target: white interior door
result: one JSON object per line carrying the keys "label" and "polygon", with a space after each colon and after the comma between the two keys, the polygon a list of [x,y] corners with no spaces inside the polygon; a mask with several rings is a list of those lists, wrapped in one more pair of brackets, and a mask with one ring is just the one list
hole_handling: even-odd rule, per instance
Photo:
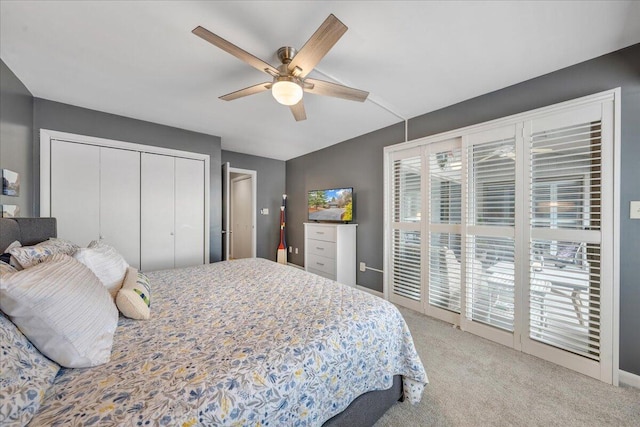
{"label": "white interior door", "polygon": [[100,230],[100,194],[98,190],[100,181],[100,150],[97,146],[72,143],[55,140],[51,141],[51,200],[50,215],[57,218],[57,224],[58,236],[85,247],[90,241],[99,239]]}
{"label": "white interior door", "polygon": [[141,153],[141,270],[146,271],[174,268],[174,226],[175,222],[174,209],[175,204],[174,185],[175,180],[174,157],[145,153]]}
{"label": "white interior door", "polygon": [[140,153],[135,151],[101,147],[100,152],[100,238],[117,250],[132,267],[140,268]]}
{"label": "white interior door", "polygon": [[250,175],[233,180],[231,186],[231,205],[232,228],[231,239],[231,257],[235,259],[242,258],[248,258],[252,256],[252,229],[253,225],[252,220],[252,180]]}
{"label": "white interior door", "polygon": [[175,268],[204,264],[204,204],[204,161],[181,158],[175,158]]}

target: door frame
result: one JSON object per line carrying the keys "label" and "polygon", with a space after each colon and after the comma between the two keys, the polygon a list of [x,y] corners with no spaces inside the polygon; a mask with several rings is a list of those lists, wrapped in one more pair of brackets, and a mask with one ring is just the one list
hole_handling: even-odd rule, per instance
{"label": "door frame", "polygon": [[234,173],[249,175],[252,182],[251,188],[252,196],[252,232],[251,253],[253,258],[257,258],[257,171],[232,167],[229,162],[222,163],[223,183],[223,222],[222,226],[223,260],[229,260],[230,254],[230,232],[229,234],[231,215],[230,203],[231,195],[231,174]]}

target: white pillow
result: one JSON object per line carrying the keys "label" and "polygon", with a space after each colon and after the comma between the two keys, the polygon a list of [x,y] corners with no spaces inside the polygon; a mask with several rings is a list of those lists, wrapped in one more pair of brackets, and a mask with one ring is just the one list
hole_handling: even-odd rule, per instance
{"label": "white pillow", "polygon": [[98,241],[92,241],[87,248],[80,248],[73,257],[89,268],[100,280],[114,299],[123,283],[128,266],[127,262],[124,259],[112,246]]}
{"label": "white pillow", "polygon": [[129,318],[140,320],[146,320],[150,318],[150,286],[148,277],[133,267],[129,267],[122,287],[117,294],[116,303],[117,307],[123,315]]}
{"label": "white pillow", "polygon": [[62,366],[72,368],[96,366],[108,362],[110,358],[113,337],[118,321],[118,311],[108,292],[92,272],[83,265],[68,255],[56,254],[33,267],[13,273],[3,274],[0,286],[0,307],[41,352]]}

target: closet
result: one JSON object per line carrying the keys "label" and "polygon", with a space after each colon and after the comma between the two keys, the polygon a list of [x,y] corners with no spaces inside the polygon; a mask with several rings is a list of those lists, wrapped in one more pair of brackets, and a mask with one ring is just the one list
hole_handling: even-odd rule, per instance
{"label": "closet", "polygon": [[209,156],[201,154],[50,131],[41,130],[41,216],[57,217],[58,236],[83,246],[94,240],[101,239],[116,248],[131,265],[144,271],[201,264],[209,261],[208,206]]}

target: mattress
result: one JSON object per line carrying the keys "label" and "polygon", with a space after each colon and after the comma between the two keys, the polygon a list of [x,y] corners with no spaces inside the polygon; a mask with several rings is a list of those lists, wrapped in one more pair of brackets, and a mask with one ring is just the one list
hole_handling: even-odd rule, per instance
{"label": "mattress", "polygon": [[297,269],[261,259],[245,259],[180,269],[147,273],[151,283],[151,319],[147,321],[120,318],[110,362],[94,368],[61,370],[30,425],[283,425],[312,426],[319,425],[344,409],[358,396],[368,391],[391,388],[394,375],[403,375],[405,398],[413,403],[419,401],[428,379],[406,324],[396,307],[380,298]]}

